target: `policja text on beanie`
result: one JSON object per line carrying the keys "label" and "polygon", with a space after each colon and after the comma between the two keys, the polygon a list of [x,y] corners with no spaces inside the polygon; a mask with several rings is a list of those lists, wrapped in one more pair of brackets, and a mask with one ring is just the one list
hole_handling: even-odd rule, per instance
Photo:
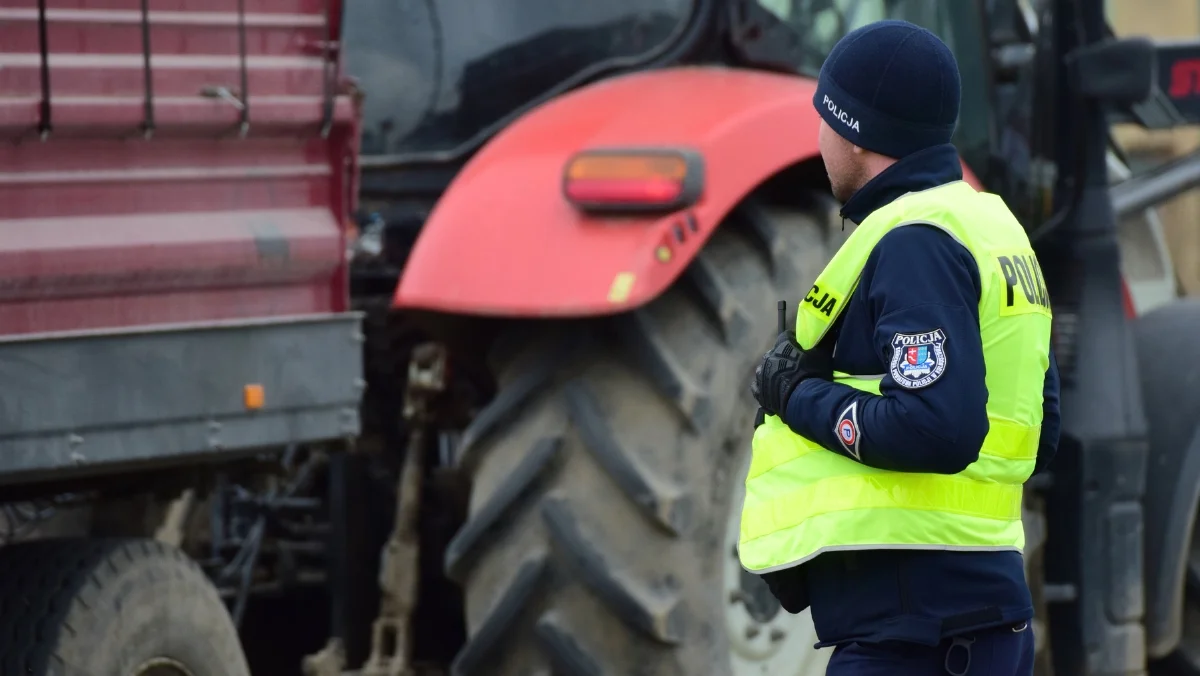
{"label": "policja text on beanie", "polygon": [[856,146],[890,157],[899,159],[925,148],[950,143],[954,131],[960,105],[960,74],[950,49],[930,31],[905,21],[889,20],[870,24],[851,32],[838,42],[822,66],[814,99],[814,106],[833,130]]}

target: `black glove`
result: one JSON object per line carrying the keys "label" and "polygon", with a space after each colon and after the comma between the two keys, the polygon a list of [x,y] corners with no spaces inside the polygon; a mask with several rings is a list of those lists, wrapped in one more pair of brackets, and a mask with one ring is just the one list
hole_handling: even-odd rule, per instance
{"label": "black glove", "polygon": [[794,332],[780,333],[772,349],[765,354],[762,363],[757,367],[751,385],[751,393],[768,415],[777,415],[785,409],[790,395],[802,380],[813,377],[832,379],[832,356],[829,350],[819,347],[804,352],[795,341]]}
{"label": "black glove", "polygon": [[797,614],[810,607],[806,573],[803,564],[792,568],[762,574],[761,577],[784,610],[792,614]]}

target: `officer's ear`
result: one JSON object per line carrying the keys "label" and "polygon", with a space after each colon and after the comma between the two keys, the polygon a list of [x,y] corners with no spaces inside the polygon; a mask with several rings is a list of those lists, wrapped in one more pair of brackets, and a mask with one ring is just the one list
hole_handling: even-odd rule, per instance
{"label": "officer's ear", "polygon": [[861,155],[865,154],[866,150],[856,145],[852,145],[852,150],[854,154]]}

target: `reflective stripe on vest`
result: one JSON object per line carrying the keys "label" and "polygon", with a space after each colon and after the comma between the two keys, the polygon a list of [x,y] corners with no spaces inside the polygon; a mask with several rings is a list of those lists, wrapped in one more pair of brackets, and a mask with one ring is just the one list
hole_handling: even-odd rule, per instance
{"label": "reflective stripe on vest", "polygon": [[[891,472],[868,467],[796,434],[774,415],[756,429],[742,515],[738,554],[745,569],[761,573],[797,565],[825,551],[896,548],[960,550],[1020,550],[1025,543],[1021,517],[1022,485],[1033,471],[1040,435],[1044,374],[1048,367],[1051,309],[1040,267],[1023,228],[997,196],[978,192],[962,181],[921,192],[905,195],[870,215],[850,236],[821,273],[797,310],[796,340],[807,350],[817,345],[840,314],[857,285],[865,261],[879,240],[895,227],[918,224],[938,227],[961,243],[975,258],[981,281],[979,315],[986,370],[988,431],[976,461],[956,475]],[[856,376],[835,372],[835,381],[878,395],[882,376]],[[944,349],[953,356],[954,336],[947,336]],[[913,331],[932,331],[940,327],[913,327]]]}

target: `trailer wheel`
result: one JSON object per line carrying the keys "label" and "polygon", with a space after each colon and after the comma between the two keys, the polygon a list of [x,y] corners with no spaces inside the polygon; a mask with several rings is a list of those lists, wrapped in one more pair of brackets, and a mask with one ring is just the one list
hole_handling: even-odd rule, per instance
{"label": "trailer wheel", "polygon": [[1182,631],[1179,643],[1175,650],[1162,659],[1151,662],[1149,672],[1153,676],[1200,676],[1200,524],[1193,531],[1187,556],[1183,594],[1183,604]]}
{"label": "trailer wheel", "polygon": [[250,676],[236,631],[217,592],[196,564],[178,549],[152,540],[108,539],[73,539],[24,542],[0,549],[0,673],[33,676]]}
{"label": "trailer wheel", "polygon": [[474,476],[469,518],[446,550],[446,573],[463,584],[469,639],[452,666],[454,676],[481,674],[786,674],[800,676],[823,674],[828,651],[813,651],[815,636],[807,613],[795,617],[783,611],[758,577],[742,572],[734,548],[755,405],[747,390],[753,368],[776,334],[776,300],[800,298],[833,250],[841,227],[830,229],[834,208],[815,199],[804,211],[768,211],[753,201],[744,205],[716,232],[681,281],[647,307],[604,323],[553,331],[543,325],[528,336],[515,335],[498,345],[499,394],[464,434],[460,461]]}

